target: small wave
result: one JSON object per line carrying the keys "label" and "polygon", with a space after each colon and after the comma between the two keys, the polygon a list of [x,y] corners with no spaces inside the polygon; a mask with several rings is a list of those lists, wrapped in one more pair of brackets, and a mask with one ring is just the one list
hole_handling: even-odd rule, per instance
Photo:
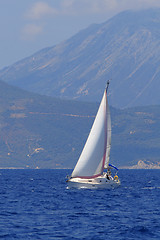
{"label": "small wave", "polygon": [[156,187],[155,187],[145,187],[141,188],[145,190],[147,189],[151,189],[149,190],[156,189]]}
{"label": "small wave", "polygon": [[131,187],[124,187],[124,189],[133,189],[133,187],[129,186]]}

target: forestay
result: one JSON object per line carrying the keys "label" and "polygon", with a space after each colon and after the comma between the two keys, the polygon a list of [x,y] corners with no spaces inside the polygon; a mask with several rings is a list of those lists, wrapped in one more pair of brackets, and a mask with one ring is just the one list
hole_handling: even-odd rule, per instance
{"label": "forestay", "polygon": [[106,129],[111,125],[110,114],[107,99],[107,90],[105,90],[99,109],[95,119],[91,130],[85,145],[78,161],[73,172],[71,177],[90,178],[94,178],[102,174],[102,173],[104,169],[104,165],[108,165],[108,157],[106,160],[106,152],[110,153],[111,135],[111,126],[109,131]]}

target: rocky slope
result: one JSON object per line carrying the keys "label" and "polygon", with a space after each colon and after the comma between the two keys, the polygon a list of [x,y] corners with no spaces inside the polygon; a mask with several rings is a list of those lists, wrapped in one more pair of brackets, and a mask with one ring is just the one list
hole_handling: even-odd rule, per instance
{"label": "rocky slope", "polygon": [[159,83],[160,73],[160,69],[159,65],[160,59],[160,9],[151,9],[136,12],[128,11],[121,13],[102,24],[95,24],[80,32],[74,36],[58,45],[51,47],[45,48],[29,57],[18,62],[0,71],[0,79],[17,86],[30,91],[52,96],[75,99],[94,101],[99,101],[107,80],[112,78],[109,94],[109,98],[111,105],[122,108],[140,105],[144,105],[159,104],[160,100],[160,87]]}

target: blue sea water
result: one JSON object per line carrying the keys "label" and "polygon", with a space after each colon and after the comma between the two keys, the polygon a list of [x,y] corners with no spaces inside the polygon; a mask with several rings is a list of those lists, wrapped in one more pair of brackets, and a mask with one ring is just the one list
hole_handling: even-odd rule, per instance
{"label": "blue sea water", "polygon": [[154,239],[160,239],[160,170],[120,170],[119,175],[121,182],[121,188],[106,190],[66,189],[65,175],[72,173],[70,170],[0,170],[0,239],[26,239],[31,239],[35,240],[40,239],[44,240],[53,239],[66,239],[70,240],[74,239],[101,240],[105,239],[116,240],[143,239],[147,240]]}

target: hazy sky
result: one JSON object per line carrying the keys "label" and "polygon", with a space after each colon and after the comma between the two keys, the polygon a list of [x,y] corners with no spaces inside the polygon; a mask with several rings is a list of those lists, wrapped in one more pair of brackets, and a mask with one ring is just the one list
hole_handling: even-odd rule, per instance
{"label": "hazy sky", "polygon": [[82,29],[87,27],[93,23],[101,23],[106,21],[107,19],[124,10],[131,9],[142,9],[152,7],[160,7],[160,0],[44,0],[40,1],[36,0],[0,0],[0,69],[26,57],[45,47],[52,46],[70,37]]}

